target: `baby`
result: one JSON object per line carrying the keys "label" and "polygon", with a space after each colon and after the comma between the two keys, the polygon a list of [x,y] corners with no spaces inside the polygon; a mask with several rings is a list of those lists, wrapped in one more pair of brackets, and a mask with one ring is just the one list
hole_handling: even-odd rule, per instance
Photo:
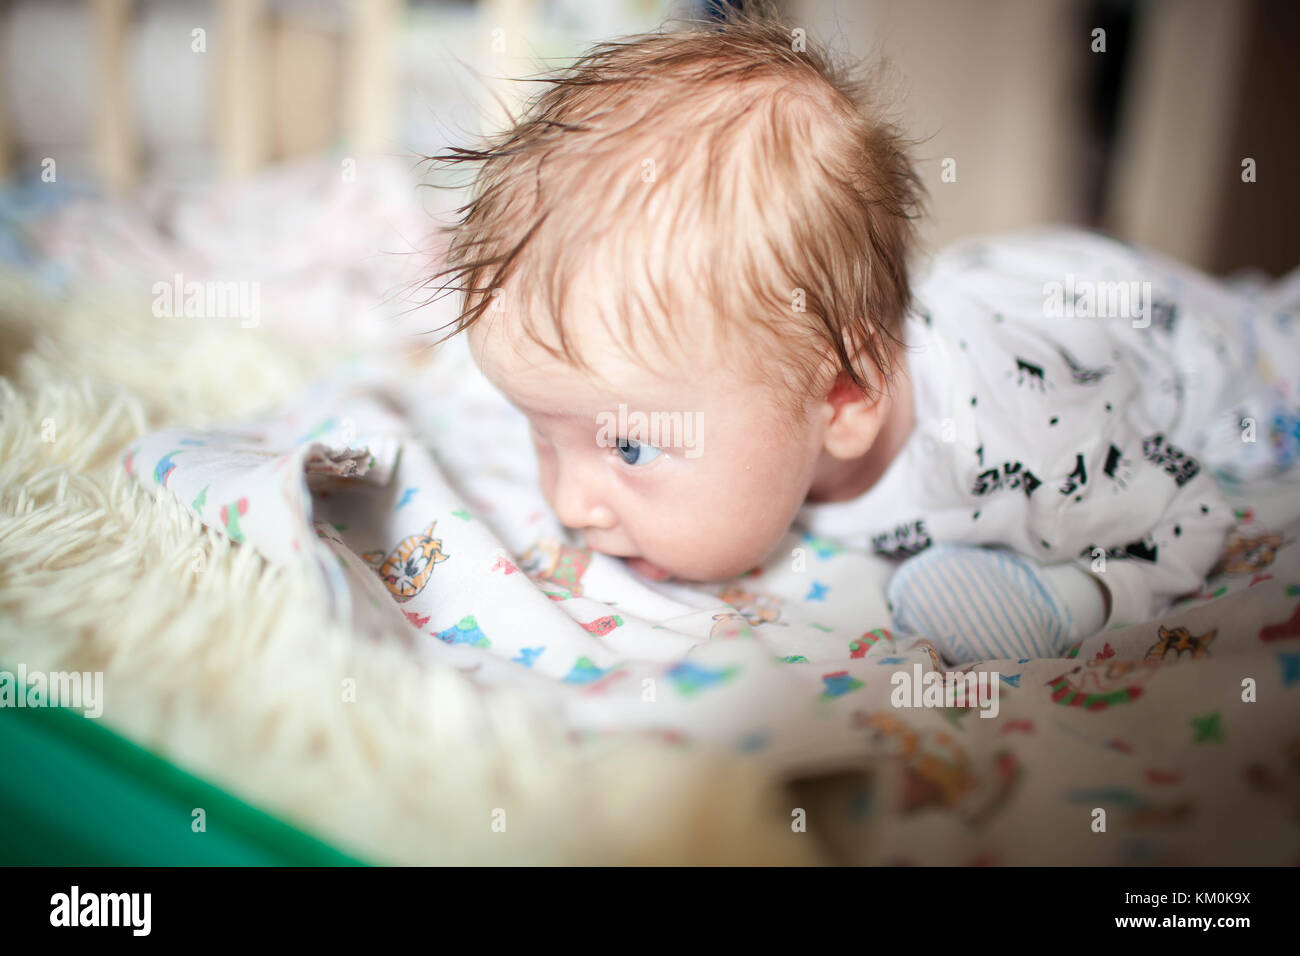
{"label": "baby", "polygon": [[[1242,418],[1272,422],[1271,395],[1251,388],[1255,353],[1241,343],[1242,301],[1191,271],[1095,236],[1064,232],[981,242],[941,255],[914,291],[908,279],[921,186],[898,131],[882,119],[868,89],[774,20],[740,17],[600,45],[549,82],[517,124],[479,150],[454,150],[442,158],[474,165],[477,187],[453,233],[442,283],[465,293],[460,322],[481,370],[530,421],[543,491],[559,519],[591,546],[654,578],[725,581],[764,562],[792,525],[903,561],[888,587],[897,629],[932,637],[951,661],[1051,655],[1104,628],[1149,619],[1178,594],[1196,590],[1218,558],[1233,519],[1208,466],[1249,477],[1264,469],[1240,438]],[[1255,345],[1296,347],[1260,319]],[[1184,448],[1210,448],[1205,467]]]}

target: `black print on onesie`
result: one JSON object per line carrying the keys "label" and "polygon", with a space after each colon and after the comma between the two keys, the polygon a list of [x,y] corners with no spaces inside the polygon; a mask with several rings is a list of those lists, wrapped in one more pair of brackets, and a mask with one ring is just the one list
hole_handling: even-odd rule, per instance
{"label": "black print on onesie", "polygon": [[1199,472],[1199,462],[1175,446],[1166,443],[1163,434],[1158,433],[1145,439],[1143,443],[1143,453],[1148,460],[1172,476],[1179,488]]}
{"label": "black print on onesie", "polygon": [[[1140,540],[1132,542],[1122,547],[1102,549],[1107,557],[1115,559],[1131,559],[1153,563],[1157,562],[1157,545],[1149,535]],[[1090,545],[1081,552],[1079,557],[1093,557],[1095,551],[1099,549],[1094,545]]]}
{"label": "black print on onesie", "polygon": [[894,558],[908,558],[920,553],[931,546],[933,542],[925,525],[924,518],[901,524],[891,531],[873,535],[871,542],[873,551],[884,556]]}
{"label": "black print on onesie", "polygon": [[1151,325],[1162,330],[1167,334],[1172,334],[1177,320],[1177,305],[1161,300],[1155,300],[1151,306]]}
{"label": "black print on onesie", "polygon": [[1076,455],[1076,468],[1071,472],[1066,481],[1058,490],[1063,495],[1070,495],[1088,482],[1084,457],[1081,453]]}
{"label": "black print on onesie", "polygon": [[1016,356],[1016,371],[1007,375],[1015,374],[1017,387],[1028,385],[1041,392],[1046,391],[1047,384],[1045,379],[1043,367]]}
{"label": "black print on onesie", "polygon": [[1063,347],[1058,346],[1057,350],[1069,368],[1071,379],[1074,384],[1084,386],[1098,384],[1113,370],[1113,366],[1088,367],[1077,361],[1077,359]]}
{"label": "black print on onesie", "polygon": [[980,473],[977,478],[971,492],[979,497],[999,490],[1023,488],[1026,497],[1030,497],[1042,482],[1019,462],[1004,462],[1001,468],[992,468]]}
{"label": "black print on onesie", "polygon": [[1132,464],[1131,460],[1123,456],[1122,450],[1111,443],[1108,450],[1107,456],[1103,469],[1104,474],[1113,481],[1121,488],[1126,488],[1128,480],[1132,477]]}

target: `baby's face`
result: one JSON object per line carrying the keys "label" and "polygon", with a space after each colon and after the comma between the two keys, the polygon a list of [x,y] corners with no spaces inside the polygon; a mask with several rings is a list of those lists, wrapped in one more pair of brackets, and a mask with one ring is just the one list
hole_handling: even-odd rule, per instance
{"label": "baby's face", "polygon": [[530,421],[543,493],[563,525],[581,532],[592,550],[627,558],[634,569],[649,576],[704,581],[729,579],[763,562],[790,527],[812,484],[825,426],[813,410],[791,430],[787,413],[774,404],[772,389],[727,372],[712,347],[704,343],[691,359],[659,357],[633,361],[612,343],[603,348],[590,329],[579,330],[579,345],[595,376],[553,356],[502,321],[492,322],[487,315],[468,331],[471,350],[482,371]]}

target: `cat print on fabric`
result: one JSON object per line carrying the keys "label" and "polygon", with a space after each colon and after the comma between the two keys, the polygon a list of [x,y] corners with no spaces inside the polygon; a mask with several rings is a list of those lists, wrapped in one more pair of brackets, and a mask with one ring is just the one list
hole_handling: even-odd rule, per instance
{"label": "cat print on fabric", "polygon": [[1187,655],[1192,658],[1200,658],[1209,656],[1208,646],[1217,635],[1217,628],[1201,635],[1192,635],[1185,626],[1171,629],[1159,626],[1159,639],[1148,651],[1145,658],[1148,661],[1163,661],[1171,651],[1175,660]]}
{"label": "cat print on fabric", "polygon": [[388,555],[381,551],[366,552],[361,558],[375,568],[389,591],[400,602],[409,601],[424,589],[437,564],[447,560],[449,556],[442,549],[443,541],[432,536],[437,522],[433,521],[424,531],[404,538]]}
{"label": "cat print on fabric", "polygon": [[928,810],[954,811],[968,825],[979,826],[1005,805],[1023,771],[1015,755],[1004,750],[994,753],[984,773],[977,773],[967,753],[953,734],[946,731],[918,730],[891,713],[854,711],[854,725],[868,732],[872,751],[901,760],[900,810],[905,814]]}
{"label": "cat print on fabric", "polygon": [[903,811],[908,812],[928,808],[954,809],[975,783],[967,755],[951,734],[927,732],[916,729],[893,714],[885,712],[856,712],[854,716],[856,726],[868,731],[873,752],[903,759],[905,768]]}
{"label": "cat print on fabric", "polygon": [[1221,573],[1229,575],[1244,575],[1256,573],[1272,565],[1279,550],[1285,543],[1283,536],[1277,532],[1267,531],[1251,534],[1235,531],[1230,534],[1225,550],[1212,574]]}
{"label": "cat print on fabric", "polygon": [[726,603],[734,607],[753,626],[778,621],[781,615],[780,598],[771,595],[748,591],[737,585],[730,585],[718,596]]}
{"label": "cat print on fabric", "polygon": [[583,596],[582,580],[591,561],[590,549],[580,549],[564,544],[553,537],[540,540],[521,557],[520,566],[538,585],[551,585],[560,590],[541,589],[554,601]]}
{"label": "cat print on fabric", "polygon": [[713,615],[714,624],[709,637],[716,639],[728,639],[751,636],[753,628],[766,623],[777,623],[781,613],[780,603],[781,599],[773,596],[752,592],[734,584],[727,587],[719,596],[721,600],[733,607],[735,611],[725,611]]}

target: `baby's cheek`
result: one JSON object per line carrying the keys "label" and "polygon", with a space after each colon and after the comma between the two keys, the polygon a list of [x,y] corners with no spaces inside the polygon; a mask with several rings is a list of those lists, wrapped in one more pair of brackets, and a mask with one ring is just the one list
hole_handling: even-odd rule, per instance
{"label": "baby's cheek", "polygon": [[555,481],[555,458],[553,450],[546,448],[534,439],[533,445],[536,458],[538,472],[538,482],[545,497],[549,503],[553,502],[553,496]]}
{"label": "baby's cheek", "polygon": [[808,478],[803,472],[779,467],[736,477],[732,493],[724,499],[727,503],[726,513],[737,558],[746,564],[745,571],[765,561],[789,530],[806,495]]}
{"label": "baby's cheek", "polygon": [[682,577],[701,580],[722,580],[746,572],[764,560],[789,528],[792,512],[789,504],[771,489],[748,491],[737,483],[730,493],[726,488],[709,491],[701,490],[683,499],[669,521],[666,513],[647,516],[641,543],[648,558]]}

